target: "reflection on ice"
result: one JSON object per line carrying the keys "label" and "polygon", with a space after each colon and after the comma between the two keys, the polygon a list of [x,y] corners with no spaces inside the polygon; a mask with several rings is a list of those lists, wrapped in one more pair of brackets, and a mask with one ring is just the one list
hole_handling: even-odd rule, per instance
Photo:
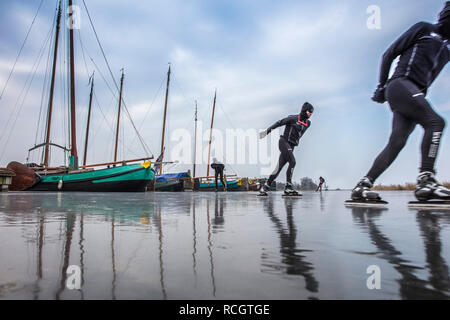
{"label": "reflection on ice", "polygon": [[[390,202],[386,208],[346,208],[343,203],[349,192],[321,192],[305,193],[302,199],[285,199],[275,192],[263,200],[251,192],[237,193],[150,193],[128,194],[52,193],[0,193],[0,299],[298,299],[448,299],[450,295],[449,255],[450,249],[450,211],[410,210],[406,205],[413,195],[403,192],[387,192],[382,196]],[[379,265],[382,277],[380,290],[369,290],[366,285],[367,275],[366,270],[369,265]],[[69,266],[78,266],[80,270],[80,290],[69,290],[67,284],[71,275],[66,272]]]}

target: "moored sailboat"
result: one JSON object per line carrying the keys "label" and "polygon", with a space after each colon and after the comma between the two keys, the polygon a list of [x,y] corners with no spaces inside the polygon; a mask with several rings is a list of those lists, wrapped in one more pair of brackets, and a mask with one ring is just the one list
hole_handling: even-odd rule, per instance
{"label": "moored sailboat", "polygon": [[[149,160],[153,157],[122,161],[117,161],[117,147],[119,131],[119,122],[122,99],[123,73],[122,74],[119,101],[119,106],[116,135],[114,162],[105,164],[79,166],[78,159],[76,136],[76,117],[75,84],[74,42],[73,27],[69,26],[69,58],[70,128],[70,150],[65,148],[50,141],[53,100],[55,81],[56,66],[58,53],[58,44],[61,21],[61,2],[60,0],[56,22],[52,73],[48,106],[45,142],[33,147],[29,151],[39,148],[44,148],[43,164],[39,165],[25,165],[14,161],[8,164],[8,168],[16,174],[9,189],[13,191],[79,191],[102,192],[128,192],[144,191],[149,183],[154,179],[155,173],[151,167]],[[57,147],[70,152],[69,165],[53,168],[49,167],[50,146]],[[147,161],[141,164],[127,164],[128,162]],[[107,166],[107,168],[96,170],[92,167]],[[68,0],[68,6],[72,9],[72,0]],[[86,136],[86,148],[87,144],[89,121]],[[90,103],[92,98],[93,83],[92,82]],[[86,158],[87,147],[84,154]],[[72,14],[70,9],[68,14]]]}
{"label": "moored sailboat", "polygon": [[[214,123],[215,109],[216,105],[217,91],[215,91],[213,102],[212,115],[211,120],[210,135],[208,151],[208,160],[206,177],[199,178],[199,183],[197,187],[198,191],[216,191],[215,184],[215,178],[209,175],[210,163],[211,155],[212,133]],[[229,175],[225,175],[224,178],[226,186],[226,190],[231,191],[241,191],[241,185],[240,180],[234,179],[228,180],[227,177],[232,177]],[[218,189],[225,189],[222,183],[218,181]],[[194,176],[195,179],[195,173]]]}
{"label": "moored sailboat", "polygon": [[165,139],[165,133],[167,113],[170,79],[171,71],[170,64],[167,75],[166,93],[165,98],[162,133],[160,163],[155,164],[157,167],[155,181],[154,187],[154,191],[168,191],[173,192],[184,191],[184,181],[191,176],[189,172],[167,173],[163,173],[163,160],[165,147],[164,143]]}

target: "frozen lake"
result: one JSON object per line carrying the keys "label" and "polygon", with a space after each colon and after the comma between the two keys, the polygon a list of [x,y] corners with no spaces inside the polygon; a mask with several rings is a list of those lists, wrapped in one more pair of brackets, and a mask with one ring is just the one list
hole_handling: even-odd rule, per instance
{"label": "frozen lake", "polygon": [[[254,192],[224,193],[75,193],[0,193],[0,299],[308,299],[450,299],[450,211],[421,211],[408,209],[407,202],[414,199],[412,192],[381,192],[383,198],[390,202],[386,209],[362,208],[348,208],[343,205],[350,191],[327,191],[322,193],[305,192],[302,199],[283,199],[280,193],[273,193],[267,198],[258,198]],[[381,289],[368,289],[367,278],[378,275]],[[73,289],[66,283],[79,284],[81,289]],[[375,267],[380,273],[367,273]]]}

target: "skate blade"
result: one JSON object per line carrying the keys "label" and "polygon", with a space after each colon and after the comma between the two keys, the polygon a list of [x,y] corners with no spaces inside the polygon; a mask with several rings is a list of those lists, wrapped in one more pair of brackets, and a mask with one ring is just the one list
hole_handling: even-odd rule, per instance
{"label": "skate blade", "polygon": [[418,209],[435,209],[446,210],[450,211],[450,200],[431,200],[427,201],[412,201],[408,202],[408,206],[409,208]]}
{"label": "skate blade", "polygon": [[345,202],[345,206],[354,207],[385,207],[388,203],[387,201],[381,200],[346,200]]}
{"label": "skate blade", "polygon": [[303,196],[301,195],[284,195],[283,193],[282,197],[285,198],[300,198]]}
{"label": "skate blade", "polygon": [[268,194],[257,194],[257,197],[268,197]]}

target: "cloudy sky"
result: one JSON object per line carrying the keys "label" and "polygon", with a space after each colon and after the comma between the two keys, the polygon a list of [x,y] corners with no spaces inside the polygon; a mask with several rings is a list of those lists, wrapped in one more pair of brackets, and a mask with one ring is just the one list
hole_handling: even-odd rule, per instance
{"label": "cloudy sky", "polygon": [[[297,163],[293,179],[309,176],[317,180],[320,174],[325,177],[330,187],[350,188],[367,172],[377,154],[382,150],[389,137],[392,115],[387,105],[376,104],[369,99],[377,83],[380,58],[386,48],[404,31],[418,21],[435,22],[444,1],[379,0],[311,1],[226,0],[202,1],[169,0],[165,1],[141,1],[85,0],[116,82],[119,83],[121,68],[125,71],[124,100],[137,128],[154,156],[159,156],[167,67],[171,63],[172,73],[168,110],[166,153],[173,149],[178,141],[171,141],[172,132],[183,129],[193,133],[195,100],[207,139],[214,92],[217,88],[217,103],[214,127],[225,134],[226,129],[263,130],[284,116],[297,113],[305,100],[316,106],[311,125],[295,152]],[[0,167],[14,160],[25,162],[29,147],[42,142],[48,92],[48,59],[53,40],[52,26],[57,5],[57,0],[44,0],[11,77],[7,82],[12,67],[40,4],[39,0],[22,1],[4,0],[0,4],[0,90],[5,89],[0,101]],[[89,145],[88,164],[112,160],[117,106],[117,91],[98,45],[82,0],[73,0],[79,7],[80,30],[76,30],[77,107],[78,149],[82,158],[89,91],[89,75],[95,70],[95,95]],[[57,69],[54,119],[52,123],[52,142],[67,146],[67,106],[64,87],[67,63],[66,28],[63,28]],[[420,160],[419,149],[423,130],[418,126],[398,159],[377,181],[384,184],[415,181]],[[450,73],[445,69],[429,91],[428,99],[446,120],[450,114]],[[125,114],[120,136],[119,158],[138,158],[146,155],[137,138],[129,120]],[[437,169],[439,180],[450,181],[450,144],[446,130],[443,137]],[[227,166],[227,173],[243,176],[261,176],[261,164],[234,164]],[[381,29],[369,29],[367,7],[377,4],[381,11]],[[64,163],[62,153],[55,149],[52,154],[52,166]],[[191,164],[167,166],[172,172],[192,168]],[[29,161],[40,162],[40,152],[32,152]],[[206,170],[204,165],[197,169],[201,176]],[[165,160],[176,160],[169,153]],[[207,151],[207,140],[202,146]],[[279,179],[284,180],[284,170]]]}

